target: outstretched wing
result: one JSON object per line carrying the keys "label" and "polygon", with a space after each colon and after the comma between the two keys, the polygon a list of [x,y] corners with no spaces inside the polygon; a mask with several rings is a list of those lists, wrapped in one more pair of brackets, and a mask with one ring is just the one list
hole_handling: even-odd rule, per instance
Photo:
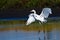
{"label": "outstretched wing", "polygon": [[51,9],[49,8],[44,8],[41,13],[40,16],[46,18],[48,18],[49,14],[51,11]]}
{"label": "outstretched wing", "polygon": [[29,16],[29,17],[27,21],[26,25],[28,25],[35,21],[34,17],[30,15]]}

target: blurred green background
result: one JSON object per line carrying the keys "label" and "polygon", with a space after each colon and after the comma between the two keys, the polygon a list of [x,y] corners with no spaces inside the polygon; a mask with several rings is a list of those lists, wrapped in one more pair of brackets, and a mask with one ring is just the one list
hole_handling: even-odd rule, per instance
{"label": "blurred green background", "polygon": [[18,9],[23,8],[34,8],[34,7],[38,8],[49,7],[53,7],[51,8],[56,7],[54,8],[60,7],[60,0],[0,0],[0,9],[5,9],[14,8]]}

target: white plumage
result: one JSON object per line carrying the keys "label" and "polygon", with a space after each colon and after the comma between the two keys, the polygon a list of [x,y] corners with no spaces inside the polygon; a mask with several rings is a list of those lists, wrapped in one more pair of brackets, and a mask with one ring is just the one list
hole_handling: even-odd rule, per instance
{"label": "white plumage", "polygon": [[40,15],[36,14],[36,12],[37,11],[33,10],[29,12],[35,12],[30,14],[28,19],[26,25],[28,25],[35,21],[36,20],[38,20],[40,24],[41,21],[41,23],[46,22],[48,21],[44,18],[48,18],[49,14],[52,14],[51,8],[43,8],[43,9]]}
{"label": "white plumage", "polygon": [[51,8],[44,8],[41,13],[40,16],[45,17],[43,18],[48,18],[49,14],[52,14],[52,12]]}
{"label": "white plumage", "polygon": [[26,25],[28,25],[35,21],[35,18],[32,16],[35,14],[30,14],[28,19]]}

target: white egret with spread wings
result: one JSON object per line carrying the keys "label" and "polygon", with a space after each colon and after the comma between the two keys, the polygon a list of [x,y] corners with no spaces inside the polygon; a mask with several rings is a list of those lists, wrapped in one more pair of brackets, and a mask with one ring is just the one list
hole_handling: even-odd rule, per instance
{"label": "white egret with spread wings", "polygon": [[[51,8],[43,8],[43,9],[40,15],[36,14],[36,11],[34,10],[29,11],[34,13],[29,14],[29,17],[26,24],[27,25],[32,24],[30,23],[35,22],[35,20],[39,21],[40,25],[42,23],[45,22],[46,22],[48,21],[44,18],[48,18],[49,14],[52,14],[52,12]],[[41,22],[41,23],[40,23],[40,22]]]}

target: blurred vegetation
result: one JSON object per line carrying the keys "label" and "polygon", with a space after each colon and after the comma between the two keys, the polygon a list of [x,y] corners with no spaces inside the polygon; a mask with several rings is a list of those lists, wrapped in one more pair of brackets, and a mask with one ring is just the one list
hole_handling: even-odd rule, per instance
{"label": "blurred vegetation", "polygon": [[[43,30],[47,31],[45,30],[50,31],[52,31],[50,30],[56,29],[60,30],[60,20],[54,20],[56,21],[52,20],[48,20],[48,22],[47,23],[39,24],[39,22],[38,21],[34,22],[27,26],[24,24],[26,24],[26,20],[17,20],[5,21],[0,20],[0,31],[10,30],[14,30],[19,31],[17,30],[29,31],[36,31]],[[18,25],[17,26],[17,24],[18,24]],[[23,24],[23,25],[22,26],[22,24]]]}
{"label": "blurred vegetation", "polygon": [[26,20],[8,20],[6,21],[0,20],[0,25],[6,25],[10,24],[8,25],[13,24],[11,25],[16,24],[25,24]]}
{"label": "blurred vegetation", "polygon": [[[10,25],[17,24],[26,24],[26,21],[28,20],[0,20],[0,25],[9,25],[12,24]],[[46,24],[49,23],[59,23],[60,25],[60,18],[55,19],[51,18],[46,19],[48,20]],[[36,21],[31,24],[35,23],[38,23],[39,25],[39,21]],[[43,22],[43,24],[44,24],[44,23]]]}
{"label": "blurred vegetation", "polygon": [[14,8],[18,9],[23,8],[32,8],[36,7],[37,8],[50,7],[57,7],[55,8],[60,7],[60,0],[0,0],[0,9],[5,9]]}

